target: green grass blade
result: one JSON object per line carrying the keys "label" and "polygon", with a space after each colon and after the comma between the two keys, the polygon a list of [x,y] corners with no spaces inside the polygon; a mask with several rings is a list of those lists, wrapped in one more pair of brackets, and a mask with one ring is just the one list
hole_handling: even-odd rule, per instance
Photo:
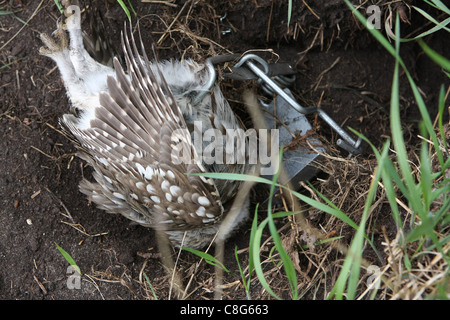
{"label": "green grass blade", "polygon": [[143,274],[146,280],[146,281],[150,288],[153,296],[155,300],[159,300],[153,287],[146,273]]}
{"label": "green grass blade", "polygon": [[261,241],[263,230],[269,221],[266,218],[256,229],[253,238],[253,243],[249,244],[252,246],[254,269],[259,280],[264,289],[271,295],[280,301],[282,299],[276,295],[273,291],[265,278],[264,272],[262,269],[260,255],[259,253],[261,245]]}
{"label": "green grass blade", "polygon": [[[388,199],[389,204],[392,211],[392,216],[396,224],[399,228],[403,229],[402,219],[400,213],[397,203],[396,194],[393,182],[392,181],[392,174],[387,167],[393,167],[392,162],[388,159],[386,159],[382,170],[382,180],[386,191],[386,195]],[[386,143],[387,146],[390,143]]]}
{"label": "green grass blade", "polygon": [[130,0],[128,0],[128,3],[135,17],[136,15],[137,17],[137,13],[132,4]]}
{"label": "green grass blade", "polygon": [[190,252],[202,258],[209,264],[214,265],[212,266],[217,266],[223,269],[225,272],[230,273],[230,271],[228,268],[227,269],[223,263],[213,256],[205,252],[187,247],[183,246],[182,249],[186,251]]}
{"label": "green grass blade", "polygon": [[125,3],[121,0],[117,0],[117,1],[122,8],[128,18],[128,19],[130,23],[130,25],[132,24],[131,15],[129,10]]}
{"label": "green grass blade", "polygon": [[59,251],[63,256],[68,263],[81,275],[82,274],[80,268],[79,268],[74,260],[69,253],[68,253],[56,243],[55,243]]}
{"label": "green grass blade", "polygon": [[292,13],[292,0],[288,0],[288,27],[289,27],[291,19]]}
{"label": "green grass blade", "polygon": [[419,40],[418,42],[421,47],[428,56],[435,62],[445,70],[450,73],[450,60],[447,59],[436,52],[427,45],[423,40]]}
{"label": "green grass blade", "polygon": [[440,10],[446,13],[446,14],[450,15],[450,9],[443,4],[440,0],[431,0],[431,2],[427,0],[424,0],[424,2],[425,2],[439,10]]}
{"label": "green grass blade", "polygon": [[[282,261],[284,269],[290,285],[293,299],[298,300],[297,279],[296,271],[291,259],[283,247],[281,239],[277,229],[275,225],[272,213],[272,203],[275,187],[276,182],[278,179],[279,173],[279,169],[273,177],[270,192],[268,204],[268,219],[269,229],[273,239],[274,243]],[[281,163],[283,154],[282,149],[280,150],[278,162]]]}
{"label": "green grass blade", "polygon": [[[416,102],[426,127],[434,146],[438,146],[438,141],[436,135],[434,131],[433,124],[425,104],[419,90],[415,84],[413,79],[396,49],[392,46],[386,38],[382,35],[380,31],[374,28],[370,28],[366,30],[368,30],[374,37],[398,62],[405,72],[411,87]],[[349,7],[357,18],[363,25],[367,25],[367,21],[363,15],[347,0],[344,0]],[[400,34],[396,35],[396,47],[399,48]],[[403,162],[402,167],[403,165],[402,175],[405,174],[404,169],[406,169]],[[410,180],[410,175],[403,178]],[[400,24],[396,22],[396,28]]]}
{"label": "green grass blade", "polygon": [[308,183],[309,187],[326,202],[326,205],[319,202],[315,203],[316,202],[310,202],[309,204],[319,210],[323,211],[332,215],[343,221],[355,229],[358,229],[358,225],[350,218],[343,212],[333,203],[318,190],[309,182]]}
{"label": "green grass blade", "polygon": [[0,71],[1,70],[10,66],[13,65],[13,64],[23,60],[27,58],[28,57],[21,57],[23,58],[18,58],[13,61],[10,62],[0,67]]}
{"label": "green grass blade", "polygon": [[250,300],[251,298],[249,294],[249,285],[251,281],[250,274],[249,272],[249,278],[247,283],[246,278],[240,263],[239,260],[237,249],[237,245],[235,248],[235,257],[238,267],[241,278],[247,298],[248,299]]}
{"label": "green grass blade", "polygon": [[412,7],[416,10],[427,19],[436,25],[437,29],[435,31],[442,29],[446,30],[446,31],[450,32],[450,29],[445,26],[449,23],[450,23],[450,18],[445,19],[444,21],[440,22],[435,19],[425,11],[422,9],[414,6]]}
{"label": "green grass blade", "polygon": [[[327,198],[318,191],[312,184],[308,182],[310,188],[314,190],[328,205],[328,206],[321,204],[320,206],[312,205],[314,207],[320,210],[330,214],[345,222],[356,230],[358,230],[359,226],[352,220],[334,204]],[[381,261],[383,260],[372,240],[366,235],[364,234],[365,239],[366,239],[377,255]],[[330,208],[332,209],[330,212]]]}
{"label": "green grass blade", "polygon": [[[252,273],[254,269],[253,251],[254,247],[250,244],[254,243],[254,235],[258,226],[258,214],[259,202],[255,207],[255,211],[251,229],[251,231],[249,243],[250,243],[249,248],[249,266],[248,264],[249,272],[249,278]],[[259,252],[259,247],[258,250]]]}
{"label": "green grass blade", "polygon": [[[402,221],[399,210],[396,200],[396,194],[394,184],[395,183],[400,190],[406,192],[406,189],[391,160],[387,157],[383,161],[380,153],[376,147],[364,136],[358,133],[359,136],[370,145],[376,157],[379,164],[381,164],[382,170],[381,175],[388,200],[392,211],[392,215],[394,220],[399,228],[403,229]],[[390,144],[390,140],[389,139],[384,143],[383,148],[389,148]]]}
{"label": "green grass blade", "polygon": [[[340,210],[336,206],[330,202],[326,202],[331,205],[331,207],[318,201],[292,190],[282,185],[276,183],[275,186],[282,188],[286,190],[291,193],[299,199],[307,204],[327,213],[332,215],[340,219],[354,228],[357,229],[358,225]],[[251,175],[240,174],[224,173],[192,173],[191,175],[197,175],[215,179],[223,179],[241,181],[251,181],[265,184],[272,185],[272,181],[264,178]]]}
{"label": "green grass blade", "polygon": [[432,184],[433,182],[431,165],[429,156],[428,151],[427,142],[422,142],[420,154],[420,182],[419,184],[421,188],[422,196],[425,209],[428,213],[433,199],[432,194],[432,188],[433,188]]}
{"label": "green grass blade", "polygon": [[0,16],[5,15],[11,15],[17,20],[22,23],[22,24],[27,25],[27,22],[22,19],[19,17],[15,15],[15,13],[23,11],[21,9],[20,10],[12,11],[0,11]]}
{"label": "green grass blade", "polygon": [[[418,40],[430,35],[444,28],[445,29],[449,29],[445,27],[449,22],[450,24],[450,18],[445,19],[445,20],[426,31],[414,37],[410,38],[400,38],[400,42],[409,42]],[[395,39],[395,37],[391,32],[387,32],[387,33],[391,38]]]}
{"label": "green grass blade", "polygon": [[[447,145],[446,140],[443,123],[443,117],[445,110],[445,89],[443,84],[440,89],[439,97],[438,110],[439,114],[438,121],[438,126],[441,138],[441,140],[443,144],[444,150],[448,150],[448,146]],[[445,170],[445,165],[441,165],[442,169]]]}
{"label": "green grass blade", "polygon": [[[253,266],[253,270],[255,270],[257,277],[261,284],[267,292],[277,299],[282,300],[273,291],[265,278],[262,268],[260,256],[261,240],[263,231],[269,222],[269,218],[264,219],[258,227],[257,222],[257,215],[255,211],[255,217],[253,223],[249,246],[249,250],[252,254],[250,258],[252,259]],[[279,212],[272,215],[274,219],[297,214],[294,212]],[[249,270],[251,269],[249,266]]]}
{"label": "green grass blade", "polygon": [[[443,236],[442,232],[450,221],[448,213],[450,208],[450,200],[448,195],[450,191],[450,179],[445,178],[446,171],[450,166],[450,159],[444,160],[447,153],[447,145],[437,139],[435,127],[423,98],[418,88],[400,56],[399,51],[401,41],[399,17],[397,13],[395,24],[395,49],[377,29],[367,29],[395,58],[395,65],[391,96],[391,107],[390,112],[392,141],[396,152],[396,163],[399,167],[400,175],[396,172],[396,168],[390,159],[381,157],[377,154],[378,163],[388,199],[392,209],[392,215],[400,226],[401,220],[396,202],[396,185],[408,201],[409,209],[413,213],[409,220],[411,229],[403,240],[406,245],[415,242],[415,252],[411,254],[405,254],[403,260],[405,268],[412,272],[413,261],[422,255],[430,248],[428,239],[432,241],[432,247],[437,249],[448,262],[450,258],[444,251],[444,246],[447,242],[438,238]],[[420,129],[423,136],[430,139],[435,152],[429,150],[429,145],[423,141],[419,156],[420,168],[416,183],[416,175],[413,175],[403,137],[400,114],[399,83],[399,68],[403,68],[413,93],[414,98],[422,118]],[[431,59],[444,69],[445,74],[449,74],[450,63],[448,59],[440,55],[426,45],[423,41],[419,40],[422,49]],[[339,298],[343,297],[347,277],[344,272],[354,271],[355,266],[349,262],[344,264],[341,274],[333,289],[333,294]],[[415,38],[416,39],[429,34],[439,29],[450,31],[446,26],[450,21],[449,17],[440,23],[420,8],[416,10],[437,26],[431,29]],[[443,117],[445,106],[445,89],[441,87],[439,98],[439,108],[438,123],[440,136],[444,137],[443,122]],[[424,1],[428,4],[449,14],[449,9],[439,0]],[[352,293],[357,284],[357,280],[350,277],[348,281],[347,292],[347,297],[352,297]],[[367,25],[365,18],[351,5],[349,1],[345,0],[346,4],[352,9],[354,14],[362,23]],[[441,167],[435,172],[431,160],[433,153],[437,157]],[[421,224],[415,224],[415,219],[418,215]]]}
{"label": "green grass blade", "polygon": [[412,174],[404,139],[402,129],[400,113],[399,77],[400,57],[399,53],[400,43],[399,31],[400,26],[398,14],[396,20],[396,34],[397,38],[395,42],[396,48],[394,72],[391,94],[390,122],[391,133],[394,147],[396,151],[397,160],[400,170],[405,181],[405,184],[411,197],[408,199],[412,205],[412,207],[422,213],[424,209],[421,204],[420,200],[417,196],[417,191],[415,187],[415,182]]}
{"label": "green grass blade", "polygon": [[[261,240],[263,231],[271,219],[274,219],[296,214],[295,212],[281,212],[275,213],[265,219],[258,225],[257,205],[251,230],[249,246],[249,282],[250,280],[250,276],[253,270],[254,270],[259,281],[265,290],[276,299],[281,300],[281,298],[274,293],[267,281],[264,274],[261,263],[260,251],[261,245]],[[283,263],[290,285],[296,289],[292,291],[292,296],[297,299],[296,290],[297,285],[291,285],[297,281],[295,277],[295,281],[291,278],[294,274],[289,267],[285,268],[289,263],[292,264],[289,257],[283,256],[284,260]],[[242,174],[235,178],[241,179]],[[265,179],[271,183],[276,184],[266,179]],[[282,242],[277,241],[278,245]],[[276,233],[279,237],[277,231]]]}
{"label": "green grass blade", "polygon": [[65,13],[64,12],[64,8],[60,2],[59,0],[54,0],[54,2],[56,5],[61,14]]}
{"label": "green grass blade", "polygon": [[[368,192],[366,202],[360,224],[353,239],[338,278],[335,284],[329,294],[328,298],[343,299],[345,293],[347,299],[353,299],[356,297],[357,287],[359,282],[362,258],[365,225],[369,216],[372,203],[376,193],[378,182],[381,176],[382,168],[379,163],[375,173]],[[386,159],[389,151],[388,145],[385,146],[381,154],[381,164],[383,164],[385,159]]]}

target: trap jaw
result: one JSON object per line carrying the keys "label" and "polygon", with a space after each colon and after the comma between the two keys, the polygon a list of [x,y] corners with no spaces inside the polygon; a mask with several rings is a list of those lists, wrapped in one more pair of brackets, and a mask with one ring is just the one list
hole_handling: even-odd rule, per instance
{"label": "trap jaw", "polygon": [[[261,88],[266,94],[274,97],[270,103],[259,101],[262,107],[267,129],[278,129],[279,139],[279,146],[284,147],[282,162],[285,174],[279,177],[279,183],[283,185],[290,184],[294,189],[298,189],[299,181],[308,181],[320,171],[319,164],[322,155],[326,150],[322,143],[311,134],[312,127],[306,117],[307,114],[314,113],[324,120],[340,137],[336,142],[338,146],[349,152],[350,156],[361,153],[361,138],[355,140],[342,128],[323,110],[315,106],[306,108],[301,106],[295,99],[292,93],[287,87],[295,81],[295,71],[289,64],[283,63],[270,64],[262,58],[254,54],[247,54],[243,56],[235,54],[231,55],[213,57],[206,60],[206,65],[210,74],[210,87],[212,88],[216,80],[214,65],[238,60],[236,64],[223,74],[224,78],[239,80],[256,80]],[[199,94],[196,99],[200,102],[204,94]],[[261,175],[271,180],[273,175]]]}
{"label": "trap jaw", "polygon": [[[307,181],[311,179],[320,171],[319,166],[322,157],[321,154],[326,152],[326,150],[318,139],[311,134],[312,127],[305,115],[298,112],[290,107],[289,103],[281,96],[277,96],[271,103],[264,107],[263,112],[267,129],[277,129],[279,137],[279,144],[283,151],[282,165],[285,173],[279,175],[279,182],[282,186],[290,184],[296,190],[301,181]],[[283,90],[289,97],[294,98],[291,92],[287,87]],[[263,175],[263,177],[272,181],[273,175]]]}

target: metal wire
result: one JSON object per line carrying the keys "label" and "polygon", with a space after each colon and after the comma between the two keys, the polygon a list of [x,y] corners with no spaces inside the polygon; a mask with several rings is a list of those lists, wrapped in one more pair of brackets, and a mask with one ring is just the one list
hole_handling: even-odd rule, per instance
{"label": "metal wire", "polygon": [[[326,122],[330,125],[333,130],[342,138],[337,140],[338,145],[352,154],[357,154],[361,153],[360,145],[362,140],[360,137],[356,141],[341,127],[322,109],[314,106],[306,108],[300,105],[296,100],[292,98],[273,80],[267,76],[268,70],[268,65],[263,59],[253,54],[250,54],[243,57],[236,65],[236,67],[245,64],[251,71],[255,73],[264,85],[265,90],[268,92],[275,93],[282,97],[292,108],[303,114],[316,113]],[[262,70],[250,60],[253,60],[263,66],[264,70]]]}

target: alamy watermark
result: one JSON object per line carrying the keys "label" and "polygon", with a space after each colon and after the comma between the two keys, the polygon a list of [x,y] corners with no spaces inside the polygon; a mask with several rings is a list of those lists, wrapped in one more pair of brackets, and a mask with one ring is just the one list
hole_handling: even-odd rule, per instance
{"label": "alamy watermark", "polygon": [[66,274],[69,275],[66,282],[67,288],[71,290],[76,289],[81,289],[81,275],[79,271],[78,267],[70,265],[67,269]]}
{"label": "alamy watermark", "polygon": [[368,274],[370,274],[370,276],[368,276],[366,280],[366,284],[368,288],[374,290],[378,290],[380,287],[381,281],[381,277],[382,273],[379,266],[375,265],[369,265],[366,270]]}
{"label": "alamy watermark", "polygon": [[381,29],[381,10],[379,6],[375,5],[369,5],[366,10],[366,14],[368,15],[366,28],[370,29]]}
{"label": "alamy watermark", "polygon": [[202,121],[195,121],[192,135],[185,129],[179,129],[174,131],[171,136],[171,145],[172,149],[171,160],[175,165],[184,164],[192,164],[195,160],[189,147],[192,143],[197,154],[197,160],[200,160],[207,165],[220,165],[247,164],[254,165],[258,163],[261,165],[260,172],[261,175],[274,175],[278,169],[279,145],[279,129],[249,129],[245,131],[242,129],[224,129],[210,128],[204,129]]}

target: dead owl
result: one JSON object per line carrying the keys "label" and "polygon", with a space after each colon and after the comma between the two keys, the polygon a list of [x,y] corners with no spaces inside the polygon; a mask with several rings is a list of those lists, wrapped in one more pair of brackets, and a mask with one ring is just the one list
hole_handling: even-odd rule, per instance
{"label": "dead owl", "polygon": [[[65,24],[59,22],[55,35],[57,42],[45,34],[40,35],[45,46],[40,49],[40,53],[54,60],[59,68],[70,102],[75,112],[62,117],[61,124],[73,137],[79,149],[79,156],[93,167],[95,183],[84,179],[80,184],[80,190],[85,194],[99,207],[111,213],[119,213],[144,226],[164,231],[174,245],[198,248],[204,247],[212,241],[238,190],[239,182],[225,180],[215,180],[190,173],[221,172],[248,173],[251,167],[247,164],[206,164],[192,140],[194,124],[200,122],[203,130],[213,128],[225,135],[226,129],[240,129],[241,125],[216,84],[210,90],[207,86],[211,76],[204,64],[197,63],[191,60],[177,61],[150,62],[145,54],[139,55],[133,36],[122,35],[122,43],[127,73],[117,59],[113,59],[113,68],[95,61],[84,48],[79,7],[66,5],[66,17]],[[248,214],[248,199],[239,209],[239,214],[232,227],[238,226]],[[179,154],[188,155],[189,160],[177,158]],[[223,153],[231,152],[224,147]]]}

